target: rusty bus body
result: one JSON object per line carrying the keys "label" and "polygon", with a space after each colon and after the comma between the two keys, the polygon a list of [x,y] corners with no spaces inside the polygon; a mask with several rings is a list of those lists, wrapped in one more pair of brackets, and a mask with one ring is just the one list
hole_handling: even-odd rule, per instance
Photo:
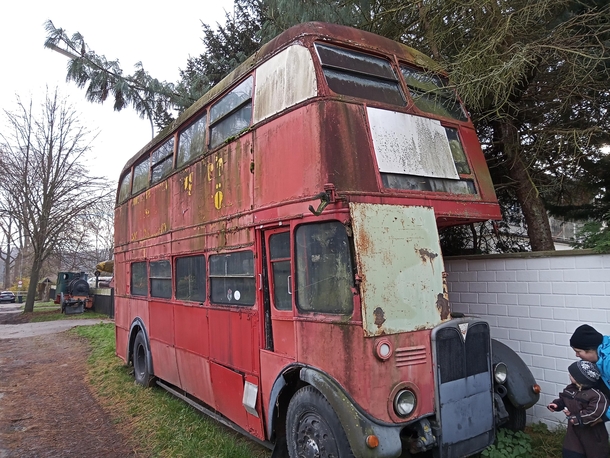
{"label": "rusty bus body", "polygon": [[520,368],[508,390],[492,376],[502,352],[493,355],[488,323],[477,319],[450,316],[437,228],[501,217],[489,174],[474,128],[456,97],[439,76],[429,72],[435,64],[415,50],[370,33],[336,25],[309,23],[293,27],[271,41],[204,96],[126,164],[119,184],[115,221],[115,309],[117,354],[135,368],[136,381],[146,385],[157,379],[164,388],[196,398],[201,406],[268,445],[288,443],[289,456],[348,456],[391,457],[433,449],[442,457],[464,456],[481,450],[493,441],[495,426],[508,417],[504,405],[521,414],[538,399],[531,389],[534,380]]}

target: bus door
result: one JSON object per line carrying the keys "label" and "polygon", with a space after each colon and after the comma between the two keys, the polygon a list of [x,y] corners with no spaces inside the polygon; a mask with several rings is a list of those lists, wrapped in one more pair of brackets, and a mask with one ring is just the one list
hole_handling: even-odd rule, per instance
{"label": "bus door", "polygon": [[290,230],[278,230],[266,231],[264,235],[265,241],[265,271],[263,284],[266,327],[266,335],[265,344],[266,350],[293,358],[295,354],[294,329],[292,306],[292,289],[290,235]]}
{"label": "bus door", "polygon": [[259,287],[262,291],[263,303],[261,320],[264,324],[264,336],[262,340],[261,357],[261,381],[263,392],[263,402],[268,406],[269,394],[274,382],[284,368],[295,360],[295,337],[293,313],[292,275],[290,232],[287,228],[277,228],[260,233],[260,251],[262,255],[262,272],[259,282]]}

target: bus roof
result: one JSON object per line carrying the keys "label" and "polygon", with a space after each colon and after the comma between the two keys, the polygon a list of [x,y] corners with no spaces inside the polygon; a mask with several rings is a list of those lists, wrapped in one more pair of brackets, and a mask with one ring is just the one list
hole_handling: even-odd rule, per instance
{"label": "bus roof", "polygon": [[312,36],[323,41],[332,41],[370,51],[396,55],[399,58],[430,70],[440,71],[441,67],[433,60],[424,54],[412,48],[382,36],[362,30],[340,25],[320,22],[308,22],[291,27],[265,44],[254,54],[241,64],[188,108],[174,121],[147,144],[124,165],[121,176],[146,152],[152,149],[163,141],[177,129],[210,102],[222,94],[245,75],[249,73],[263,62],[292,43],[308,36]]}

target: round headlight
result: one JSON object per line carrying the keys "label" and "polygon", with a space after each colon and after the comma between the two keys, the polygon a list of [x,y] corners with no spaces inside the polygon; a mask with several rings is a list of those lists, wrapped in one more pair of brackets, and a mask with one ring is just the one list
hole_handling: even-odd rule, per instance
{"label": "round headlight", "polygon": [[506,381],[507,375],[507,367],[504,363],[500,362],[501,363],[496,364],[494,368],[494,378],[497,383],[502,384]]}
{"label": "round headlight", "polygon": [[412,391],[408,390],[400,390],[397,394],[394,400],[394,407],[396,414],[402,417],[406,417],[411,414],[414,410],[416,406],[416,396]]}

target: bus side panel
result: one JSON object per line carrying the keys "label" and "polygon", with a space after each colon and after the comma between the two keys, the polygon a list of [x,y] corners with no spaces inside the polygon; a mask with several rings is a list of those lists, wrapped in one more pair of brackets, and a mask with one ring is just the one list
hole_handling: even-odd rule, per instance
{"label": "bus side panel", "polygon": [[[268,417],[273,414],[272,410],[268,411],[271,391],[276,380],[280,375],[285,367],[294,362],[294,359],[283,356],[267,350],[261,349],[260,351],[261,369],[261,375],[260,379],[261,383],[261,394],[262,402],[266,417],[264,421],[268,421]],[[274,409],[272,405],[270,409]]]}
{"label": "bus side panel", "polygon": [[393,354],[389,359],[382,361],[375,357],[375,343],[380,339],[374,338],[363,338],[362,325],[341,325],[308,321],[297,321],[297,329],[298,361],[326,372],[350,393],[356,403],[374,417],[387,422],[394,422],[400,420],[394,415],[389,398],[392,390],[401,384],[408,383],[415,387],[417,398],[417,406],[410,419],[432,413],[434,409],[434,385],[430,347],[430,329],[407,333],[394,334],[380,337],[389,341],[393,349]]}
{"label": "bus side panel", "polygon": [[209,354],[209,332],[206,311],[203,307],[196,306],[174,305],[175,331],[174,337],[179,374],[183,389],[192,394],[215,409],[215,403],[212,388],[208,358]]}
{"label": "bus side panel", "polygon": [[346,191],[378,192],[377,173],[378,168],[373,159],[372,148],[369,137],[369,131],[363,106],[334,101],[328,101],[319,104],[322,129],[319,141],[323,149],[322,156],[328,182],[335,184],[337,190]]}
{"label": "bus side panel", "polygon": [[168,303],[150,301],[149,305],[150,313],[150,320],[148,329],[153,360],[154,375],[168,382],[177,386],[181,386],[179,376],[174,345],[174,329],[173,306]]}
{"label": "bus side panel", "polygon": [[210,364],[208,360],[184,350],[176,349],[176,354],[180,377],[182,384],[181,388],[193,395],[214,409],[217,409],[214,393],[212,387],[212,382],[210,372]]}
{"label": "bus side panel", "polygon": [[223,309],[209,309],[210,340],[210,359],[224,365],[248,373],[259,373],[258,360],[259,340],[258,331],[258,311],[251,308],[243,308],[237,309],[227,307]]}
{"label": "bus side panel", "polygon": [[242,375],[232,370],[210,361],[210,369],[213,387],[215,395],[217,410],[244,429],[248,430],[248,415],[242,403],[244,387],[244,380]]}
{"label": "bus side panel", "polygon": [[320,122],[317,108],[317,104],[311,104],[288,113],[272,122],[259,127],[256,132],[256,143],[254,151],[254,206],[258,207],[293,199],[305,195],[314,195],[323,190],[323,185],[327,178],[321,175],[320,160]]}
{"label": "bus side panel", "polygon": [[116,355],[120,358],[126,363],[127,346],[128,342],[128,330],[124,328],[119,327],[118,324],[115,327],[115,343],[116,341],[115,351]]}
{"label": "bus side panel", "polygon": [[174,333],[175,347],[178,349],[183,349],[200,356],[209,357],[209,335],[207,313],[205,308],[197,306],[192,306],[174,305],[175,332]]}

